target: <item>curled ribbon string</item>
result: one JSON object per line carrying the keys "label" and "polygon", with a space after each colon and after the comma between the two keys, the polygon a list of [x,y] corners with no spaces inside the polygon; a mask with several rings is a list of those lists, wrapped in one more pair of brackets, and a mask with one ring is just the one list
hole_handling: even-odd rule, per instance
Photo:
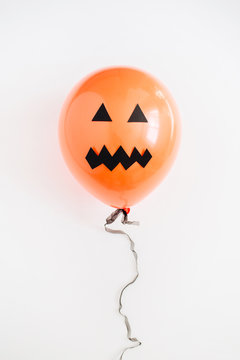
{"label": "curled ribbon string", "polygon": [[138,256],[135,250],[135,244],[134,242],[127,233],[121,230],[115,230],[108,227],[107,226],[115,221],[122,212],[122,216],[123,215],[121,220],[122,224],[135,225],[139,225],[139,221],[129,221],[128,218],[127,212],[123,209],[118,209],[112,213],[106,220],[106,222],[104,225],[106,231],[110,233],[117,234],[121,234],[126,235],[130,243],[130,249],[134,255],[136,275],[134,276],[133,280],[126,284],[123,288],[120,293],[119,302],[119,306],[118,310],[120,314],[124,319],[127,331],[127,339],[134,343],[134,345],[128,347],[123,350],[120,356],[119,360],[122,360],[124,355],[127,350],[137,347],[141,345],[141,343],[137,338],[133,337],[132,338],[132,333],[130,324],[128,318],[122,311],[122,299],[124,291],[131,285],[136,281],[139,275],[138,264]]}

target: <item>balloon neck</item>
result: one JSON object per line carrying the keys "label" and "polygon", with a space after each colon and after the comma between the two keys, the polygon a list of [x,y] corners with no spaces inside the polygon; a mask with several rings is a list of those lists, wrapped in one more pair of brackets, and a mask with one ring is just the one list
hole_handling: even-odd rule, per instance
{"label": "balloon neck", "polygon": [[123,208],[123,210],[127,213],[125,214],[129,214],[130,210],[130,208]]}

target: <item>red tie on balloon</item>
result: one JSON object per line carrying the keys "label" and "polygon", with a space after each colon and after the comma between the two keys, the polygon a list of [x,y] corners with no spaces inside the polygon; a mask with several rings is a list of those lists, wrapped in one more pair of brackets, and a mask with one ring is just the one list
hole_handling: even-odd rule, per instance
{"label": "red tie on balloon", "polygon": [[133,280],[122,289],[119,300],[119,312],[124,317],[128,339],[135,344],[123,350],[120,356],[120,360],[128,349],[141,345],[141,341],[131,336],[131,328],[127,316],[122,313],[122,296],[125,289],[136,281],[138,274],[138,260],[134,243],[127,233],[120,230],[109,229],[108,225],[114,222],[118,216],[122,214],[122,224],[139,224],[128,220],[128,215],[130,208],[150,193],[161,181],[167,173],[175,158],[179,143],[180,133],[180,125],[178,112],[173,99],[164,85],[147,73],[131,68],[110,68],[92,74],[76,85],[66,100],[61,113],[59,129],[61,149],[65,160],[70,170],[81,184],[93,195],[106,204],[117,209],[106,219],[105,230],[115,234],[123,234],[127,236],[136,262],[136,274]]}

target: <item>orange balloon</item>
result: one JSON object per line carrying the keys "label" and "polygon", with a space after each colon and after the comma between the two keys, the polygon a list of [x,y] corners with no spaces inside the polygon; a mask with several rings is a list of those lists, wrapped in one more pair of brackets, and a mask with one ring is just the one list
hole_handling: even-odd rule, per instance
{"label": "orange balloon", "polygon": [[103,202],[115,208],[127,208],[137,203],[152,191],[165,176],[173,162],[178,146],[180,129],[179,116],[174,102],[166,87],[153,77],[146,73],[132,68],[110,68],[92,74],[76,85],[66,100],[61,113],[59,130],[61,147],[66,163],[79,182],[91,193]]}

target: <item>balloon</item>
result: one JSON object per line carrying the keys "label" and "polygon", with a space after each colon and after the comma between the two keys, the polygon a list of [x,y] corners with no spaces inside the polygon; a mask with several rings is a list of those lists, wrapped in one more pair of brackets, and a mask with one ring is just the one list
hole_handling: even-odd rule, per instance
{"label": "balloon", "polygon": [[178,148],[180,128],[179,117],[174,101],[165,86],[149,74],[136,69],[119,67],[106,69],[92,74],[76,85],[66,100],[61,113],[59,129],[61,149],[68,167],[80,183],[92,194],[103,202],[113,207],[122,209],[127,208],[137,203],[152,191],[164,177],[172,165]]}

